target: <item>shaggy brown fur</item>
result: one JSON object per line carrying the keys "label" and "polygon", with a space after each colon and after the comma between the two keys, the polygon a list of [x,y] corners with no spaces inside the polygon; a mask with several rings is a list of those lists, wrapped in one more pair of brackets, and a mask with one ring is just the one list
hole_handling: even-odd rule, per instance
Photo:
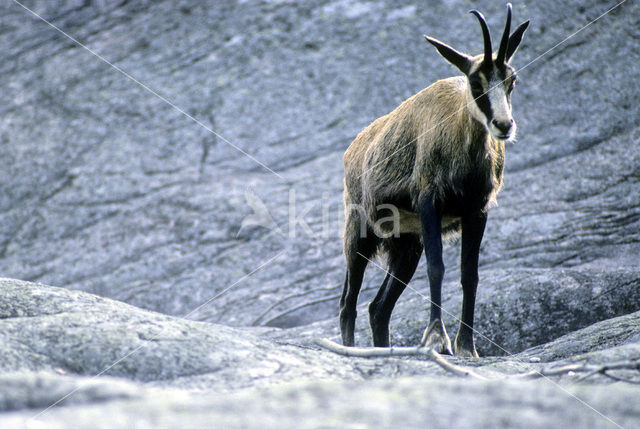
{"label": "shaggy brown fur", "polygon": [[516,72],[509,64],[528,25],[528,20],[510,34],[511,8],[509,3],[506,25],[497,54],[492,53],[490,34],[483,16],[477,11],[470,11],[478,18],[483,32],[485,53],[474,57],[468,56],[435,39],[425,36],[444,58],[458,68],[465,75],[440,80],[408,99],[389,114],[376,120],[359,134],[346,151],[343,160],[345,171],[344,189],[345,217],[344,249],[347,265],[347,274],[340,304],[340,322],[343,344],[353,346],[357,299],[367,263],[377,250],[388,258],[388,273],[369,310],[374,346],[389,346],[389,321],[394,305],[414,273],[423,250],[426,256],[431,298],[431,320],[422,340],[423,345],[444,353],[452,353],[451,344],[441,317],[441,290],[444,268],[442,257],[442,236],[461,233],[461,281],[464,293],[461,321],[454,347],[457,355],[478,357],[473,340],[473,317],[478,276],[478,258],[489,207],[502,187],[505,156],[505,141],[515,138],[516,125],[511,114],[511,94],[516,81]]}
{"label": "shaggy brown fur", "polygon": [[[415,208],[421,195],[436,195],[443,208],[443,234],[459,233],[461,212],[466,209],[488,209],[502,186],[505,142],[492,137],[479,122],[472,117],[466,105],[467,78],[460,76],[438,81],[408,99],[392,112],[376,120],[359,134],[346,151],[343,160],[345,172],[344,193],[346,221],[344,239],[345,254],[354,246],[349,241],[359,238],[351,232],[360,230],[362,221],[367,222],[369,232],[375,233],[374,226],[379,219],[389,216],[388,211],[376,209],[383,204],[393,204],[400,209],[400,232],[420,234],[420,222]],[[378,245],[393,246],[393,237],[378,240]]]}

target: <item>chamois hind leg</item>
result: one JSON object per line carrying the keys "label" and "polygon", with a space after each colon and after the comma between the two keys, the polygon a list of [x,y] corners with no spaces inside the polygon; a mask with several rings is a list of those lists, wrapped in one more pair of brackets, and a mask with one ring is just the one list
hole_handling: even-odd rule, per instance
{"label": "chamois hind leg", "polygon": [[392,312],[397,300],[414,274],[422,252],[422,248],[418,236],[408,235],[403,235],[394,240],[392,247],[388,252],[388,273],[376,296],[369,306],[369,315],[374,347],[388,347],[390,343],[389,324]]}
{"label": "chamois hind leg", "polygon": [[424,247],[427,264],[427,270],[430,287],[431,306],[430,323],[424,334],[421,342],[422,346],[435,349],[438,353],[452,354],[450,341],[441,317],[441,290],[444,273],[444,265],[442,255],[442,241],[441,214],[434,204],[433,200],[429,195],[420,199],[419,212],[421,221]]}
{"label": "chamois hind leg", "polygon": [[463,298],[461,322],[454,343],[454,350],[456,355],[468,357],[478,357],[474,344],[473,333],[473,329],[474,311],[476,292],[478,281],[478,263],[480,246],[485,228],[487,218],[486,213],[480,212],[473,215],[462,217],[462,226],[461,263],[461,281],[463,289]]}
{"label": "chamois hind leg", "polygon": [[375,253],[377,242],[371,231],[367,231],[366,236],[362,236],[360,228],[353,225],[356,221],[351,221],[347,218],[347,227],[345,231],[345,254],[347,265],[347,270],[344,287],[340,301],[340,325],[343,344],[346,346],[354,346],[354,335],[355,321],[357,313],[356,308],[358,295],[362,284],[364,274],[368,261]]}

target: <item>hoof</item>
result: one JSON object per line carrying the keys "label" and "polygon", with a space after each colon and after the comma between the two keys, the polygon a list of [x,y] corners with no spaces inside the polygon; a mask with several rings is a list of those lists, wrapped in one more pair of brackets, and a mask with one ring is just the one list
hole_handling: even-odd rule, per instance
{"label": "hoof", "polygon": [[469,357],[478,358],[479,356],[476,350],[474,343],[473,337],[470,335],[465,337],[458,334],[455,339],[454,344],[454,352],[456,356],[463,357]]}
{"label": "hoof", "polygon": [[451,342],[448,336],[444,325],[441,320],[434,320],[429,326],[425,332],[421,341],[421,346],[432,349],[441,354],[453,355],[451,346]]}
{"label": "hoof", "polygon": [[476,347],[468,348],[461,347],[456,344],[454,346],[454,352],[455,356],[464,357],[480,358],[479,357],[479,356],[475,348]]}

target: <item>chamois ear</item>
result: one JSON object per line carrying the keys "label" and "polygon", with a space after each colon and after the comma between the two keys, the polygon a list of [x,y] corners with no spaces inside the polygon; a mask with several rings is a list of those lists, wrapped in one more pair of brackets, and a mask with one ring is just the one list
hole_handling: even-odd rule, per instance
{"label": "chamois ear", "polygon": [[435,47],[438,51],[442,57],[455,66],[466,75],[471,70],[472,61],[470,57],[454,49],[446,44],[435,39],[425,35],[425,39]]}
{"label": "chamois ear", "polygon": [[518,48],[519,44],[521,43],[522,37],[524,33],[528,27],[530,22],[528,19],[527,21],[523,23],[513,32],[509,38],[508,46],[506,52],[505,63],[509,63]]}

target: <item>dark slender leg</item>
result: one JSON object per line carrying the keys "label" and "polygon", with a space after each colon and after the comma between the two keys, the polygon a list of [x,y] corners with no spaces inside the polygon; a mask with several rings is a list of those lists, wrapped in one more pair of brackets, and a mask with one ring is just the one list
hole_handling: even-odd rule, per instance
{"label": "dark slender leg", "polygon": [[340,302],[340,325],[343,344],[346,346],[354,346],[354,337],[355,321],[357,313],[356,308],[358,295],[360,290],[364,274],[369,258],[373,255],[376,246],[375,241],[371,238],[363,238],[357,237],[352,240],[345,251],[347,262],[347,273],[344,287]]}
{"label": "dark slender leg", "polygon": [[461,322],[454,343],[455,354],[461,356],[474,357],[478,357],[474,344],[473,333],[473,327],[475,300],[478,281],[478,264],[480,247],[484,232],[487,218],[486,214],[481,212],[473,215],[462,217],[462,224],[461,267],[461,281],[463,289],[463,298]]}
{"label": "dark slender leg", "polygon": [[452,354],[451,349],[451,343],[441,319],[441,293],[442,281],[444,274],[444,266],[442,257],[441,220],[441,214],[433,202],[432,198],[427,196],[421,199],[419,209],[420,220],[421,219],[424,248],[427,264],[428,275],[430,287],[431,307],[430,323],[422,338],[422,345],[426,347],[433,348],[440,353]]}
{"label": "dark slender leg", "polygon": [[393,309],[399,297],[402,293],[415,272],[421,253],[421,248],[420,243],[417,237],[408,236],[404,236],[397,239],[397,250],[389,253],[389,264],[388,273],[374,300],[369,304],[369,315],[374,347],[388,347],[390,343],[389,334],[389,323]]}

